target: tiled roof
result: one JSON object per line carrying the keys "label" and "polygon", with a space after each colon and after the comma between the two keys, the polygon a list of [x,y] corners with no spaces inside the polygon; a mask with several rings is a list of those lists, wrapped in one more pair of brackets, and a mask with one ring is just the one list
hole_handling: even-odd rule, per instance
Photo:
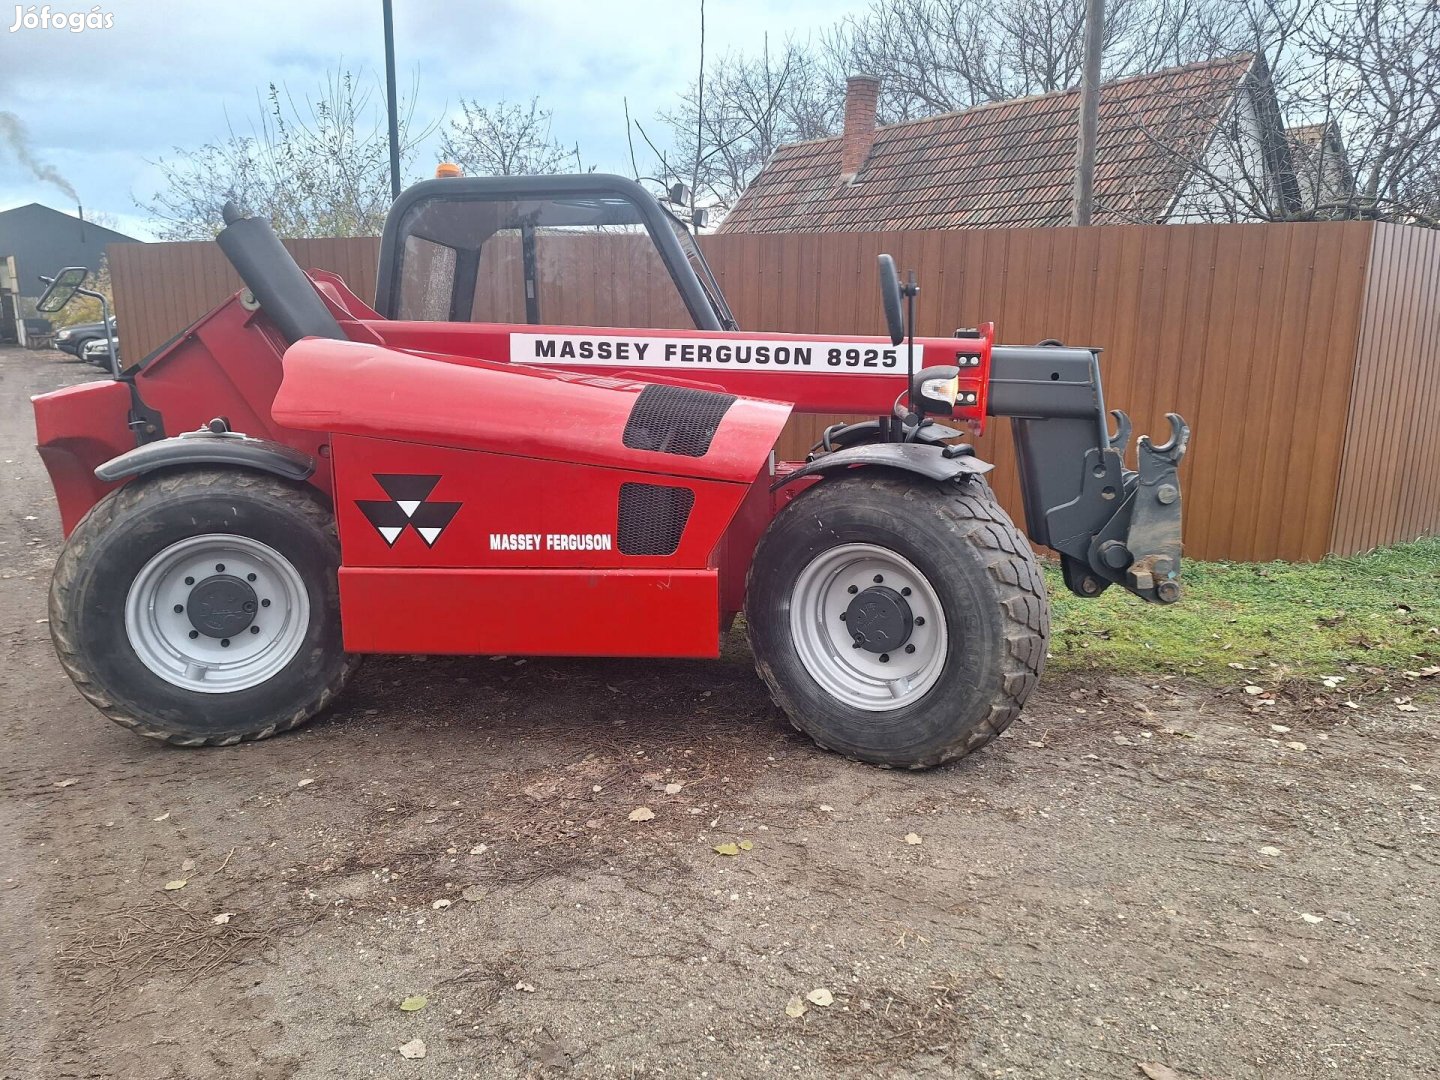
{"label": "tiled roof", "polygon": [[[719,232],[821,232],[1065,225],[1070,220],[1078,127],[1078,91],[1073,90],[978,106],[969,110],[878,128],[871,150],[854,183],[841,183],[840,137],[781,146],[722,221]],[[1120,80],[1102,86],[1099,112],[1094,221],[1098,223],[1157,222],[1165,216],[1186,178],[1185,160],[1201,156],[1254,61],[1245,55]]]}

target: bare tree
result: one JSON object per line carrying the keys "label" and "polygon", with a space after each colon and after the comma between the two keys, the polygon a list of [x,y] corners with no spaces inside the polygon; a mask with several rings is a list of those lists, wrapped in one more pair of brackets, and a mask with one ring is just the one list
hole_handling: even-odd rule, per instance
{"label": "bare tree", "polygon": [[838,128],[843,110],[843,79],[828,67],[823,53],[790,40],[773,54],[767,41],[757,57],[732,52],[721,59],[710,76],[691,85],[674,108],[659,113],[661,128],[669,136],[671,149],[662,149],[641,124],[636,126],[659,160],[664,179],[680,179],[691,185],[697,200],[723,211],[730,206],[780,144],[829,136]]}
{"label": "bare tree", "polygon": [[[388,135],[384,110],[373,103],[373,88],[349,71],[329,73],[319,96],[296,100],[285,86],[269,84],[249,134],[238,134],[232,125],[227,139],[192,149],[176,148],[171,157],[152,162],[162,173],[164,185],[147,200],[136,203],[158,221],[162,240],[211,239],[221,228],[220,208],[227,199],[270,219],[282,237],[377,235],[390,205]],[[410,109],[403,109],[400,118],[402,161],[412,161],[417,143],[431,132],[412,132]]]}
{"label": "bare tree", "polygon": [[[1154,185],[1182,192],[1171,212],[1191,220],[1240,221],[1359,216],[1434,225],[1440,217],[1440,2],[1432,0],[1193,0],[1108,0],[1103,76],[1106,81],[1202,61],[1249,55],[1254,64],[1244,81],[1189,105],[1130,118],[1163,152],[1163,176],[1135,177],[1131,197],[1113,193],[1099,208],[1123,220],[1153,219]],[[689,180],[712,203],[728,208],[780,144],[836,134],[842,122],[844,76],[863,72],[881,79],[880,122],[892,123],[1024,96],[1072,89],[1078,84],[1083,56],[1084,0],[875,0],[805,44],[789,42],[778,53],[728,54],[660,117],[663,138],[656,140],[637,124],[668,178]]]}
{"label": "bare tree", "polygon": [[1308,62],[1323,89],[1311,106],[1314,116],[1335,122],[1344,138],[1352,184],[1347,197],[1313,207],[1317,215],[1366,216],[1440,226],[1440,32],[1440,5],[1433,0],[1339,0],[1319,8],[1303,39]]}
{"label": "bare tree", "polygon": [[1205,147],[1183,146],[1159,132],[1148,132],[1189,175],[1189,185],[1176,211],[1188,219],[1220,221],[1369,218],[1440,226],[1440,6],[1433,0],[1341,0],[1321,7],[1298,0],[1235,0],[1230,18],[1250,35],[1257,56],[1255,72]]}
{"label": "bare tree", "polygon": [[[831,67],[874,74],[882,80],[881,116],[889,122],[969,108],[979,104],[1074,88],[1080,81],[1084,50],[1085,0],[873,0],[869,8],[838,23],[823,39]],[[1104,38],[1104,78],[1110,79],[1222,55],[1243,48],[1247,35],[1229,22],[1221,10],[1230,0],[1110,0]]]}
{"label": "bare tree", "polygon": [[540,175],[583,170],[578,146],[567,148],[551,138],[552,111],[540,107],[536,96],[525,106],[501,100],[493,106],[482,106],[476,101],[460,100],[461,116],[452,120],[442,138],[443,156],[471,175]]}

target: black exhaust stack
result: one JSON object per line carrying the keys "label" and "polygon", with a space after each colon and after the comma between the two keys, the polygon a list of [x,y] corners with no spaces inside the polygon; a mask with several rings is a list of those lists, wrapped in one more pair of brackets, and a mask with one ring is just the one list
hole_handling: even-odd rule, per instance
{"label": "black exhaust stack", "polygon": [[246,217],[233,202],[226,202],[222,212],[226,226],[218,235],[217,242],[261,307],[276,325],[289,344],[307,337],[345,339],[346,335],[309,280],[275,234],[269,222],[262,218]]}

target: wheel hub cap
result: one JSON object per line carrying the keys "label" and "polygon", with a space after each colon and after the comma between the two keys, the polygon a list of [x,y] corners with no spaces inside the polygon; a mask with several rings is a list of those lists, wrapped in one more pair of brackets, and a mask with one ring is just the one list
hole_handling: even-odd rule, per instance
{"label": "wheel hub cap", "polygon": [[196,693],[230,694],[262,684],[286,667],[301,649],[310,621],[309,591],[294,564],[279,551],[253,538],[232,534],[203,534],[180,540],[155,554],[138,570],[125,599],[125,633],[138,662],[167,683]]}
{"label": "wheel hub cap", "polygon": [[186,612],[193,627],[208,637],[221,639],[238,637],[254,620],[258,602],[255,591],[247,582],[230,575],[215,575],[199,583],[190,593],[186,605]]}
{"label": "wheel hub cap", "polygon": [[907,642],[912,632],[914,616],[906,599],[897,591],[887,586],[872,586],[855,596],[846,610],[845,621],[857,646],[871,653],[880,654],[898,650]]}
{"label": "wheel hub cap", "polygon": [[938,593],[918,567],[894,550],[876,544],[850,543],[823,550],[801,569],[791,593],[789,617],[792,644],[806,671],[824,691],[842,703],[869,712],[886,712],[912,704],[930,691],[940,679],[950,647],[950,630]]}

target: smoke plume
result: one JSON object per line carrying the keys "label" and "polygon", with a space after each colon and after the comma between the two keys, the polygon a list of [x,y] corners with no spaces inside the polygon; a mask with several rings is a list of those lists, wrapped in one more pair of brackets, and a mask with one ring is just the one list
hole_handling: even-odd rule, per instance
{"label": "smoke plume", "polygon": [[72,202],[79,203],[79,197],[73,186],[62,176],[56,168],[35,158],[28,145],[28,138],[23,124],[17,116],[7,111],[0,111],[0,138],[20,164],[30,171],[37,179],[53,184],[65,193]]}

